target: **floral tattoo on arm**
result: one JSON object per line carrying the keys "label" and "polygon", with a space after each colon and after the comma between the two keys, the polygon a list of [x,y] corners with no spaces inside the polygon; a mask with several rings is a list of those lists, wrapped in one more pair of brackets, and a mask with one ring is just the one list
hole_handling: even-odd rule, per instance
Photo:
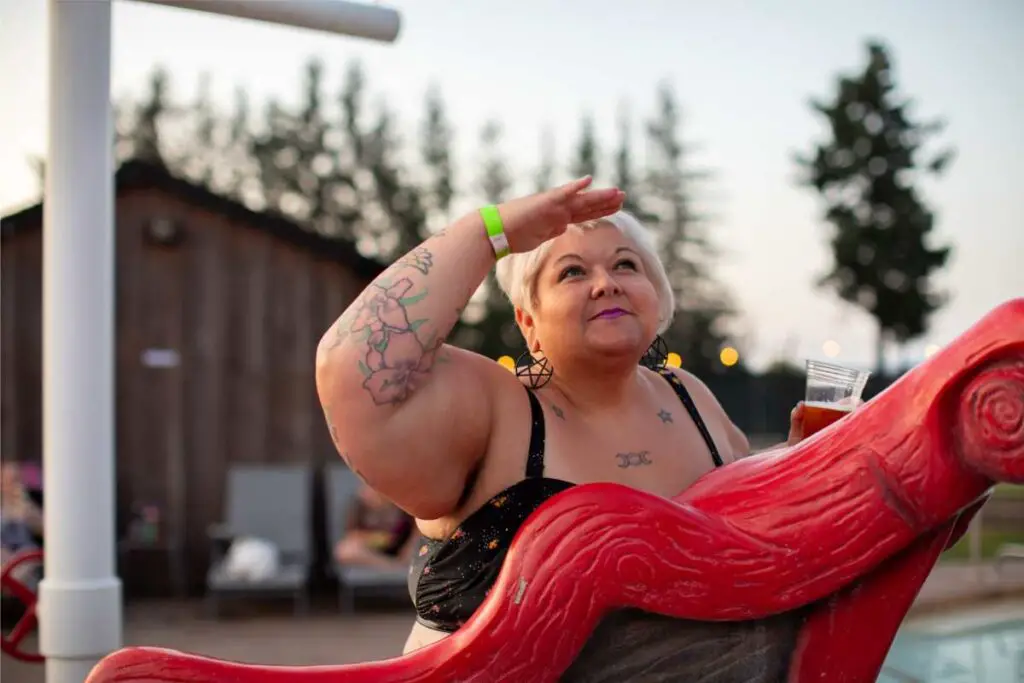
{"label": "floral tattoo on arm", "polygon": [[[427,290],[412,291],[417,288],[412,278],[418,274],[427,275],[433,266],[433,254],[421,245],[395,263],[392,272],[375,280],[337,323],[335,347],[348,339],[365,343],[365,352],[359,362],[359,368],[364,377],[363,385],[377,405],[400,405],[422,384],[430,371],[443,341],[434,335],[424,338],[419,330],[428,319],[410,319],[408,307],[427,297]],[[401,277],[408,272],[410,277]]]}

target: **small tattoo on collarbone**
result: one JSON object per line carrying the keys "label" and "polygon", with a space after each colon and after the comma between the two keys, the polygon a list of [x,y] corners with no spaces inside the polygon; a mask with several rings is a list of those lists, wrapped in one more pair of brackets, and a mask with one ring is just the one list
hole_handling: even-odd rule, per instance
{"label": "small tattoo on collarbone", "polygon": [[619,468],[626,468],[650,465],[654,463],[650,458],[650,452],[646,450],[642,451],[618,453],[616,456]]}
{"label": "small tattoo on collarbone", "polygon": [[557,405],[551,404],[552,410],[557,417],[563,420],[565,419],[564,413],[561,408],[560,409]]}
{"label": "small tattoo on collarbone", "polygon": [[672,414],[668,411],[663,409],[659,411],[658,416],[662,423],[668,424],[673,422]]}

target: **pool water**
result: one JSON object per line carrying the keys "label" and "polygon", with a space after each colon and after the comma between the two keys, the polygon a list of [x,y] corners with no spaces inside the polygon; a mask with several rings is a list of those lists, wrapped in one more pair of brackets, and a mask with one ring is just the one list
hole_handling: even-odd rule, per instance
{"label": "pool water", "polygon": [[945,628],[919,629],[905,628],[897,635],[877,683],[1024,683],[1024,612],[1019,617],[993,623],[956,626],[951,624]]}

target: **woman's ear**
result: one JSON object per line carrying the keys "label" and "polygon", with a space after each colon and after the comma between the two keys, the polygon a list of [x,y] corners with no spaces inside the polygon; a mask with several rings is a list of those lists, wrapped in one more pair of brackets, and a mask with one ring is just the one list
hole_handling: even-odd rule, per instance
{"label": "woman's ear", "polygon": [[515,319],[528,348],[532,352],[539,350],[539,343],[536,338],[536,330],[533,317],[521,308],[515,307]]}

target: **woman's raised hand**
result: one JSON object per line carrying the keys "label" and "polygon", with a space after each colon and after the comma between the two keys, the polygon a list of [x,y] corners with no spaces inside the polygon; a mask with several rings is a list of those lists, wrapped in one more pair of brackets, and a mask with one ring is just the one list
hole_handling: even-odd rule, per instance
{"label": "woman's raised hand", "polygon": [[590,175],[553,189],[503,203],[498,206],[511,252],[525,252],[533,250],[544,242],[562,234],[569,224],[604,218],[620,210],[626,194],[617,188],[587,190],[593,181]]}

